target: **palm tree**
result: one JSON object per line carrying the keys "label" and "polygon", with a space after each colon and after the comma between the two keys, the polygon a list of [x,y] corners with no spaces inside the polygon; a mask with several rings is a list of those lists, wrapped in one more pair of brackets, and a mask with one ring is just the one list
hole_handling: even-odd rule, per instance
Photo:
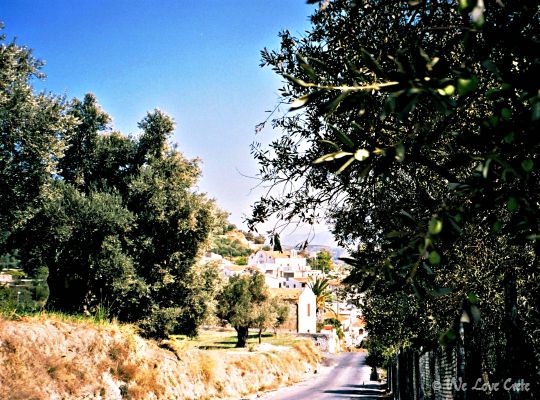
{"label": "palm tree", "polygon": [[316,309],[319,320],[320,319],[325,310],[329,309],[328,303],[331,303],[332,299],[332,294],[328,287],[329,283],[328,279],[324,278],[317,277],[314,281],[310,279],[308,283],[308,287],[312,290],[316,297]]}

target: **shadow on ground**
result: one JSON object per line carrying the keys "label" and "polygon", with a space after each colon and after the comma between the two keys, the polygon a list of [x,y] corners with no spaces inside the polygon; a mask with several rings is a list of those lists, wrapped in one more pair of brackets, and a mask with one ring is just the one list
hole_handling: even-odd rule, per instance
{"label": "shadow on ground", "polygon": [[342,398],[370,400],[374,400],[388,398],[386,392],[384,384],[366,384],[362,385],[346,385],[339,389],[333,390],[328,390],[324,391],[324,393],[333,395],[333,397],[338,398]]}

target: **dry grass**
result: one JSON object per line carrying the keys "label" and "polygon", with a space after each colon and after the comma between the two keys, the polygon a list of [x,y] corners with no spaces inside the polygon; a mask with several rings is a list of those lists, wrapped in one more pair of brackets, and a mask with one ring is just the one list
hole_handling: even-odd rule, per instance
{"label": "dry grass", "polygon": [[239,398],[243,395],[273,388],[300,380],[306,371],[318,362],[319,355],[313,343],[305,341],[299,342],[288,348],[277,348],[264,352],[253,352],[233,350],[207,351],[187,346],[184,341],[172,339],[163,343],[161,348],[154,342],[139,338],[131,327],[52,316],[41,315],[34,317],[23,317],[16,320],[0,320],[0,398],[8,400],[43,400],[55,398],[78,399],[186,399]]}
{"label": "dry grass", "polygon": [[113,398],[119,384],[126,386],[127,396],[135,400],[144,398],[151,392],[158,393],[162,391],[156,380],[155,373],[149,373],[147,368],[142,368],[140,361],[134,352],[134,333],[131,327],[112,324],[96,324],[90,321],[78,320],[71,320],[53,315],[48,317],[40,315],[33,317],[22,317],[15,321],[0,320],[0,364],[7,367],[0,369],[0,399],[48,399],[58,394],[59,398],[96,397],[100,396]]}

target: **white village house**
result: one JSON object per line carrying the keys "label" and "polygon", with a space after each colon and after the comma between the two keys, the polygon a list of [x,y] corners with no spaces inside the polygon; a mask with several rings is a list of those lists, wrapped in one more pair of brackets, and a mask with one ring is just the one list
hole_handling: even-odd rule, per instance
{"label": "white village house", "polygon": [[[309,277],[316,277],[321,275],[323,271],[311,269],[307,264],[306,258],[298,254],[297,250],[293,250],[283,252],[275,251],[267,251],[261,250],[249,256],[248,265],[256,268],[265,275],[267,283],[270,288],[298,288],[305,287],[305,279]],[[303,282],[293,281],[288,281],[299,278]]]}
{"label": "white village house", "polygon": [[290,331],[295,331],[299,333],[316,333],[317,320],[316,319],[316,297],[312,290],[308,287],[301,289],[292,289],[278,288],[270,289],[270,295],[283,301],[289,305],[289,318],[281,328],[282,329]]}

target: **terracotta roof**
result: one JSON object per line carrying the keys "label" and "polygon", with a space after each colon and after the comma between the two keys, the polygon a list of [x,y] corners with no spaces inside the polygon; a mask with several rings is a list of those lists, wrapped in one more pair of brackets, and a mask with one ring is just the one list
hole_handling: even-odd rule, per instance
{"label": "terracotta roof", "polygon": [[308,280],[308,278],[299,277],[297,278],[290,278],[298,282],[303,283],[307,282]]}
{"label": "terracotta roof", "polygon": [[323,330],[332,330],[335,328],[331,325],[324,325],[322,329]]}
{"label": "terracotta roof", "polygon": [[304,289],[299,289],[279,288],[270,288],[269,291],[271,296],[282,300],[298,300],[300,296]]}
{"label": "terracotta roof", "polygon": [[328,284],[332,286],[337,286],[341,285],[341,281],[337,280],[332,280],[328,281]]}

